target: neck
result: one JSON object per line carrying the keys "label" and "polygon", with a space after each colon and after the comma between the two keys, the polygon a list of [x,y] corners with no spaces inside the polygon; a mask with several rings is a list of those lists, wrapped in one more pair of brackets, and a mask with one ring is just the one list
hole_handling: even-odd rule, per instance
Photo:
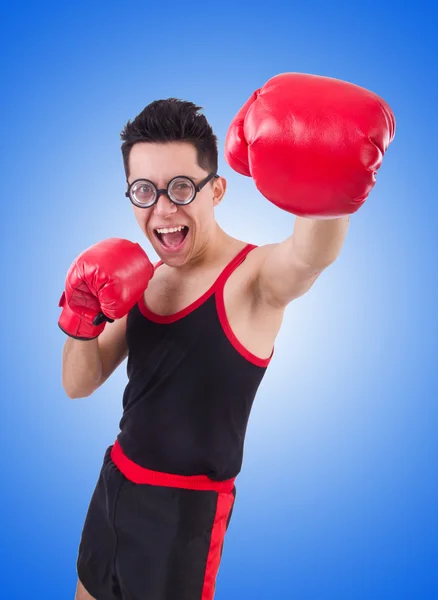
{"label": "neck", "polygon": [[227,234],[216,224],[214,231],[209,234],[208,238],[204,241],[202,245],[188,263],[178,267],[178,271],[182,274],[186,274],[203,267],[208,266],[212,266],[216,264],[220,264],[223,259],[224,254],[227,254],[228,251],[232,252],[232,248],[234,248],[238,242],[236,239]]}

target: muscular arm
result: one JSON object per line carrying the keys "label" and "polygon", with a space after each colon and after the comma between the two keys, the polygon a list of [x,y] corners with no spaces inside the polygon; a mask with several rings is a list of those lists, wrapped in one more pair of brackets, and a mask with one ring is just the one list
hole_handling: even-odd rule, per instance
{"label": "muscular arm", "polygon": [[264,298],[260,305],[283,308],[293,299],[305,293],[325,269],[335,261],[341,250],[348,227],[348,216],[357,212],[367,199],[376,182],[376,175],[381,166],[384,155],[395,135],[395,117],[389,105],[376,94],[360,86],[338,79],[302,73],[282,73],[271,78],[249,98],[236,114],[228,130],[225,145],[225,157],[229,165],[237,172],[253,178],[256,187],[266,199],[288,213],[297,215],[293,235],[281,243],[273,245],[257,255],[263,259],[257,264],[254,282],[258,298]]}
{"label": "muscular arm", "polygon": [[128,351],[125,337],[126,331],[126,316],[108,324],[98,338],[85,341],[77,340],[69,337],[66,341],[63,349],[62,364],[62,384],[67,396],[73,399],[88,397],[103,384],[128,355]]}
{"label": "muscular arm", "polygon": [[308,291],[323,271],[336,260],[340,253],[345,239],[349,224],[349,216],[335,219],[318,220],[296,217],[293,235],[280,243],[264,247],[256,275],[256,292],[259,298],[276,308],[283,308],[290,302]]}

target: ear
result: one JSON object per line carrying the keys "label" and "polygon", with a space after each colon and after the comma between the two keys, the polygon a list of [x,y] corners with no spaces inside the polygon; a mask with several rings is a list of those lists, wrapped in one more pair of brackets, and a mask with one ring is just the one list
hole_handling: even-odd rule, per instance
{"label": "ear", "polygon": [[222,177],[219,177],[213,180],[213,206],[215,207],[220,204],[224,196],[226,191],[227,185],[226,179]]}

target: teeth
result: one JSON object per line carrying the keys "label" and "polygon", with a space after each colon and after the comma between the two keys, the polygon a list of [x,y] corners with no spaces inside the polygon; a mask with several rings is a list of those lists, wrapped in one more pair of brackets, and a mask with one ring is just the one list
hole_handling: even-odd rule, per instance
{"label": "teeth", "polygon": [[161,234],[166,233],[170,233],[180,231],[186,227],[182,225],[183,226],[180,226],[172,228],[166,228],[156,229],[157,232]]}

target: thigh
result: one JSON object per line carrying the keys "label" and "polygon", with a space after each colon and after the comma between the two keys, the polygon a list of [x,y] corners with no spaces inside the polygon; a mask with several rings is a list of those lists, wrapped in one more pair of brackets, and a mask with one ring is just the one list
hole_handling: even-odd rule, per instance
{"label": "thigh", "polygon": [[78,577],[81,583],[79,589],[82,594],[82,588],[86,589],[91,598],[96,598],[100,600],[121,600],[122,597],[115,573],[114,563],[117,546],[117,539],[114,527],[114,517],[119,491],[124,482],[124,478],[113,464],[109,455],[110,447],[105,455],[99,478],[90,502],[85,521],[80,542],[77,563]]}
{"label": "thigh", "polygon": [[223,547],[225,533],[229,523],[234,502],[235,491],[227,493],[181,489],[147,485],[128,482],[120,491],[115,523],[118,541],[116,571],[124,600],[212,600]]}
{"label": "thigh", "polygon": [[75,597],[74,600],[97,600],[97,599],[90,595],[82,584],[79,579],[78,580]]}

